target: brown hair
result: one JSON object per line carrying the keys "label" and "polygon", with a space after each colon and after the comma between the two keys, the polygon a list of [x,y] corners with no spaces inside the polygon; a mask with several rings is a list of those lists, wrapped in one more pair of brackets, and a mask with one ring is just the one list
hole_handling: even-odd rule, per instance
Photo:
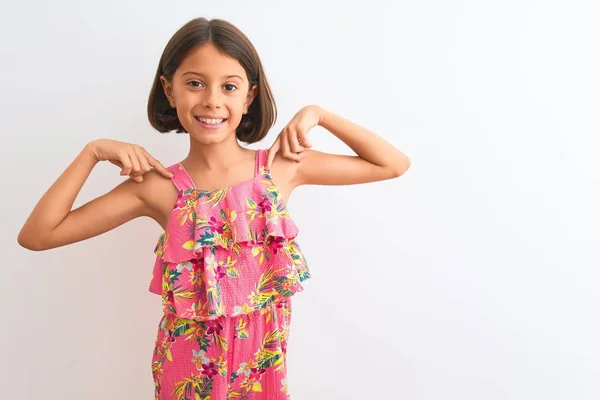
{"label": "brown hair", "polygon": [[211,44],[225,54],[237,60],[244,69],[249,79],[250,88],[257,83],[257,94],[236,130],[236,137],[241,141],[249,144],[257,142],[264,138],[269,130],[275,123],[277,111],[273,96],[266,78],[262,64],[255,48],[244,34],[237,28],[229,22],[218,19],[208,20],[202,17],[191,20],[179,29],[168,42],[161,56],[148,101],[147,111],[150,124],[161,133],[169,132],[174,130],[178,133],[188,133],[179,121],[175,108],[171,107],[160,82],[160,76],[164,75],[170,82],[176,70],[189,51],[197,46],[207,43]]}

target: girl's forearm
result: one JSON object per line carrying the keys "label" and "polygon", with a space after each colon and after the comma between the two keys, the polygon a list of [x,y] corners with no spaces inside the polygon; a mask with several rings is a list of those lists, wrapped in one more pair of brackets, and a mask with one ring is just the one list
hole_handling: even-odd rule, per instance
{"label": "girl's forearm", "polygon": [[319,106],[315,106],[319,117],[319,125],[326,129],[350,147],[359,157],[381,167],[388,168],[395,170],[404,171],[410,166],[410,158],[380,136],[338,115]]}
{"label": "girl's forearm", "polygon": [[92,143],[89,143],[84,149],[72,162],[40,199],[27,219],[18,236],[18,242],[25,247],[31,247],[40,237],[47,237],[52,231],[56,227],[61,223],[71,210],[76,198],[91,172],[98,161],[93,157]]}

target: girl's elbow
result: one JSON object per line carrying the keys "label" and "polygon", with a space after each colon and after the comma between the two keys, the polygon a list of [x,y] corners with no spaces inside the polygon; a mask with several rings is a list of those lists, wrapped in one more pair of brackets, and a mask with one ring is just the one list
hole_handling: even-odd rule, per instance
{"label": "girl's elbow", "polygon": [[40,251],[47,250],[50,248],[44,244],[41,240],[37,239],[35,235],[26,234],[22,229],[17,238],[17,241],[20,246],[26,249],[33,251]]}
{"label": "girl's elbow", "polygon": [[402,160],[393,167],[392,172],[394,178],[399,177],[405,173],[410,167],[411,165],[411,161],[408,157],[404,157]]}

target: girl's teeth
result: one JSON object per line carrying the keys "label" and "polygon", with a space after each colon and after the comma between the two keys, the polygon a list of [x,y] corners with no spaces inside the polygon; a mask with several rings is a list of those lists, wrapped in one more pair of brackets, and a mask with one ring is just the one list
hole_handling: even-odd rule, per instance
{"label": "girl's teeth", "polygon": [[197,118],[199,121],[207,124],[211,124],[214,125],[219,124],[225,120],[221,119],[207,119]]}

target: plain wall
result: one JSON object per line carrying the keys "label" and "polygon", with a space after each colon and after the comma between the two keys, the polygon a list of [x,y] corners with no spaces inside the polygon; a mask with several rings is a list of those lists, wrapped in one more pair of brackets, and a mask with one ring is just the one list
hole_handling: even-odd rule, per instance
{"label": "plain wall", "polygon": [[[293,192],[288,208],[300,229],[299,238],[313,276],[295,298],[289,345],[288,381],[292,399],[528,400],[535,399],[599,399],[600,324],[598,320],[600,165],[598,160],[600,88],[597,17],[600,7],[593,1],[424,1],[415,2],[137,1],[2,2],[0,10],[1,100],[0,162],[2,167],[1,241],[4,264],[0,282],[2,360],[0,377],[1,399],[153,399],[150,363],[161,311],[160,297],[147,292],[160,228],[153,220],[139,219],[88,241],[44,252],[29,252],[16,244],[17,233],[39,198],[89,141],[103,137],[142,144],[167,166],[187,155],[188,136],[156,133],[147,122],[146,103],[160,55],[171,35],[190,19],[201,16],[227,19],[245,32],[259,51],[279,109],[279,119],[267,138],[251,148],[269,148],[282,128],[303,105],[318,104],[383,136],[411,158],[413,166],[399,179],[353,186],[303,186]],[[104,193],[123,180],[114,165],[105,162],[95,169],[76,202],[76,207]],[[309,133],[316,150],[352,155],[350,148],[319,126]]]}

